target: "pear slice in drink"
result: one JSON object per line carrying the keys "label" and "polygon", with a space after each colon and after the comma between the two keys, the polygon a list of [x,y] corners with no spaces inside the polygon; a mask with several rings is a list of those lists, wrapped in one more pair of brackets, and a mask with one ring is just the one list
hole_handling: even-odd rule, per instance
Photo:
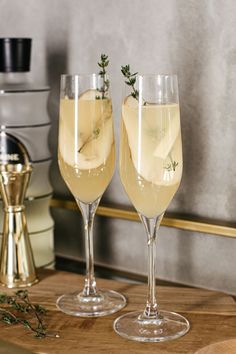
{"label": "pear slice in drink", "polygon": [[[113,141],[112,105],[110,99],[97,99],[102,94],[96,90],[88,90],[79,96],[78,100],[78,104],[76,104],[75,100],[65,99],[61,100],[61,110],[62,122],[60,130],[61,139],[65,142],[61,152],[64,159],[67,163],[75,168],[82,169],[94,169],[105,163],[109,155]],[[77,116],[77,120],[74,118]]]}
{"label": "pear slice in drink", "polygon": [[122,114],[125,127],[127,134],[133,164],[138,174],[143,177],[146,181],[151,182],[157,179],[157,177],[161,178],[161,171],[156,167],[163,164],[163,161],[153,156],[156,144],[156,132],[158,132],[158,123],[155,117],[155,106],[147,106],[139,105],[139,102],[131,96],[127,96],[124,102],[122,109]]}
{"label": "pear slice in drink", "polygon": [[161,139],[157,145],[153,156],[158,157],[164,160],[168,157],[180,132],[179,108],[178,105],[172,105],[171,112],[171,116],[168,116],[168,107],[170,107],[170,105],[166,105],[167,107],[167,113],[165,119],[165,126],[163,130],[162,131],[162,135]]}
{"label": "pear slice in drink", "polygon": [[101,120],[103,113],[103,106],[100,99],[101,93],[97,90],[93,89],[89,89],[81,94],[78,98],[77,112],[78,116],[78,122],[77,120],[78,128],[78,150],[80,150],[81,146],[92,136],[96,126],[98,125],[98,121]]}
{"label": "pear slice in drink", "polygon": [[138,174],[142,176],[147,181],[159,185],[168,185],[177,183],[177,177],[179,178],[179,171],[181,173],[182,166],[177,166],[175,171],[166,169],[170,162],[169,154],[173,147],[180,131],[179,118],[179,110],[178,105],[139,105],[138,101],[129,95],[125,100],[122,109],[122,114],[128,138],[128,141],[134,166]]}

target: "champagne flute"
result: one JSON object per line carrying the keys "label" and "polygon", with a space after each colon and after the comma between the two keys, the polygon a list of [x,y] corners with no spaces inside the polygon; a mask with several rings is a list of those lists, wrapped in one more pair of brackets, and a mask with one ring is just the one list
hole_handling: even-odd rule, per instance
{"label": "champagne flute", "polygon": [[120,174],[122,183],[129,198],[136,209],[143,224],[147,235],[148,257],[148,289],[146,306],[144,310],[125,314],[114,321],[114,329],[119,335],[132,340],[147,342],[158,342],[176,338],[185,334],[189,329],[189,322],[182,316],[176,313],[159,310],[156,299],[155,284],[155,266],[156,234],[165,211],[171,201],[179,186],[182,174],[182,154],[177,75],[139,75],[134,78],[134,73],[132,84],[127,87],[134,89],[131,93],[126,90],[122,108],[120,155]]}
{"label": "champagne flute", "polygon": [[93,226],[94,216],[102,195],[110,182],[114,172],[115,164],[115,148],[113,128],[112,105],[107,86],[107,77],[92,74],[90,75],[62,75],[61,80],[59,139],[58,157],[60,170],[62,176],[73,195],[81,211],[84,224],[86,260],[86,276],[83,290],[75,293],[62,295],[57,301],[57,307],[62,311],[68,314],[86,317],[107,315],[116,312],[125,306],[126,300],[124,296],[112,290],[102,290],[97,289],[94,273],[93,238]]}

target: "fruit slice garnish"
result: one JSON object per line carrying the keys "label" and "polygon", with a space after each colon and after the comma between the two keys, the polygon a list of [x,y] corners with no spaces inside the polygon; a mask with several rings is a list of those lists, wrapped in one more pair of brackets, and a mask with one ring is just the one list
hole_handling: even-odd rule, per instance
{"label": "fruit slice garnish", "polygon": [[[130,96],[123,101],[122,112],[123,120],[127,134],[133,164],[138,174],[147,181],[159,185],[168,185],[178,183],[177,176],[180,180],[182,166],[177,166],[178,171],[168,171],[165,167],[169,162],[168,154],[172,149],[180,130],[178,111],[178,106],[156,105],[151,105],[139,106],[137,100]],[[176,108],[176,113],[173,114]]]}
{"label": "fruit slice garnish", "polygon": [[[93,169],[105,163],[109,155],[113,141],[113,133],[112,112],[111,101],[107,99],[96,99],[96,96],[100,94],[100,92],[96,90],[86,90],[78,99],[77,113],[75,108],[76,103],[75,100],[70,100],[66,99],[61,101],[61,110],[60,144],[62,146],[60,150],[65,161],[70,165],[79,169]],[[76,127],[78,128],[77,138],[74,136]],[[78,117],[76,122],[75,115],[76,113]]]}
{"label": "fruit slice garnish", "polygon": [[161,139],[157,145],[153,154],[156,157],[158,157],[164,160],[167,158],[173,147],[178,135],[180,132],[180,124],[178,115],[178,111],[176,111],[174,115],[172,115],[167,123],[168,123],[165,128],[162,132],[162,136]]}
{"label": "fruit slice garnish", "polygon": [[96,133],[92,136],[91,140],[86,143],[85,144],[78,154],[77,158],[76,167],[80,169],[92,169],[96,168],[105,163],[110,153],[113,140],[113,134],[112,117],[102,122],[102,124],[96,129]]}
{"label": "fruit slice garnish", "polygon": [[85,91],[79,96],[79,100],[90,100],[101,99],[102,97],[102,93],[96,89],[89,89]]}
{"label": "fruit slice garnish", "polygon": [[134,96],[128,95],[130,96],[125,97],[124,101],[124,105],[132,107],[138,107],[139,103],[138,100],[133,97]]}

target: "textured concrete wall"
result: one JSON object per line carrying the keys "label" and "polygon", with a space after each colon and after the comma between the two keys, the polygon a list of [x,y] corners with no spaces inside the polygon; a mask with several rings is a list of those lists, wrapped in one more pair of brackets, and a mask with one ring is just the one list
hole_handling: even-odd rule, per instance
{"label": "textured concrete wall", "polygon": [[[33,78],[37,81],[47,82],[52,86],[49,108],[53,123],[51,138],[51,145],[55,158],[51,175],[56,196],[68,197],[69,193],[59,175],[56,160],[58,112],[58,91],[59,77],[61,73],[88,72],[97,71],[96,62],[101,52],[108,53],[111,61],[110,72],[112,78],[114,111],[117,141],[119,133],[119,121],[122,80],[120,73],[120,65],[130,63],[133,69],[144,73],[165,72],[175,72],[179,77],[184,159],[184,172],[181,187],[168,210],[180,213],[229,221],[236,220],[236,166],[235,162],[236,140],[235,134],[236,128],[236,4],[234,0],[88,0],[23,0],[0,0],[0,36],[30,36],[34,38],[32,64]],[[236,239],[226,238],[165,228],[161,228],[158,243],[158,276],[176,281],[224,290],[236,293],[235,272]],[[96,260],[105,264],[110,264],[118,268],[144,273],[146,269],[145,239],[142,227],[139,223],[98,219],[95,241]],[[78,213],[58,210],[54,214],[57,226],[56,241],[57,252],[76,257],[83,257],[83,243]],[[121,185],[117,172],[104,197],[104,201],[122,205],[130,205]]]}

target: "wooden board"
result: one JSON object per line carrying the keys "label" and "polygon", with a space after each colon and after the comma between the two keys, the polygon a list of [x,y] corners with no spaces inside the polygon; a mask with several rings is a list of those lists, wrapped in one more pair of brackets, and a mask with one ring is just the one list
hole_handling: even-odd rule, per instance
{"label": "wooden board", "polygon": [[0,354],[32,354],[33,352],[15,345],[15,344],[10,343],[6,341],[0,340]]}
{"label": "wooden board", "polygon": [[232,340],[230,340],[217,343],[211,345],[201,349],[202,350],[197,351],[196,354],[235,354],[236,352],[236,339]]}
{"label": "wooden board", "polygon": [[[161,309],[179,312],[188,318],[191,324],[191,331],[183,337],[172,341],[160,343],[140,343],[126,340],[115,334],[112,327],[114,319],[121,314],[135,310],[140,310],[144,308],[147,286],[107,280],[97,279],[98,286],[116,290],[127,296],[128,306],[118,313],[103,318],[87,319],[74,317],[64,314],[57,310],[55,304],[57,297],[66,292],[72,292],[83,287],[83,277],[72,273],[49,271],[43,271],[41,275],[41,281],[29,290],[32,300],[48,308],[47,322],[49,329],[58,331],[61,337],[57,339],[48,338],[40,340],[33,338],[31,334],[19,326],[7,326],[0,323],[0,338],[4,339],[37,353],[58,354],[84,354],[89,353],[100,354],[105,352],[111,354],[125,354],[129,353],[140,354],[154,353],[159,354],[193,354],[200,349],[216,342],[232,339],[236,337],[236,304],[232,296],[217,292],[192,288],[172,287],[158,286],[158,299]],[[9,294],[13,292],[8,290]]]}

